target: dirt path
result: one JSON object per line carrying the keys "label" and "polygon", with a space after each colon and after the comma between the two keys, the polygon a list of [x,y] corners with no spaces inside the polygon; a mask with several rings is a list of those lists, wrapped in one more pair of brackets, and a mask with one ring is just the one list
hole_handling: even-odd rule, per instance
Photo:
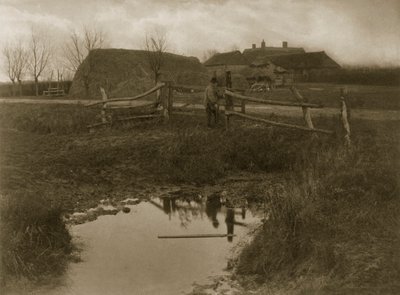
{"label": "dirt path", "polygon": [[[245,107],[249,113],[259,114],[272,113],[279,115],[294,117],[303,117],[301,109],[296,107],[276,106],[271,106],[256,104],[250,104]],[[383,110],[361,109],[352,109],[351,114],[352,117],[358,119],[379,120],[400,120],[400,110]],[[85,104],[95,102],[94,100],[83,100],[61,99],[40,99],[20,98],[22,99],[14,98],[0,98],[0,103],[9,103],[13,104],[17,103],[40,104],[69,104],[73,105],[78,104]],[[325,108],[321,109],[311,109],[312,114],[315,116],[334,116],[339,115],[339,110],[335,108]],[[128,103],[128,105],[137,106],[148,103],[148,101],[143,101],[139,100]],[[203,109],[203,105],[199,104],[192,104],[187,106],[188,108]],[[173,105],[179,108],[187,104],[178,102]],[[127,103],[118,103],[122,105],[127,105]]]}

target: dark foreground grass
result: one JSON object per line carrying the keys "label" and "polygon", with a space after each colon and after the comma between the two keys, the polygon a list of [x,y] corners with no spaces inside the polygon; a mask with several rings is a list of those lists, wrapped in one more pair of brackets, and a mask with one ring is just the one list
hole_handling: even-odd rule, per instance
{"label": "dark foreground grass", "polygon": [[53,199],[45,199],[41,197],[24,194],[14,194],[13,196],[7,195],[1,195],[0,203],[1,262],[0,266],[1,280],[1,284],[3,287],[10,278],[16,278],[25,277],[31,280],[39,280],[47,275],[54,275],[61,274],[65,269],[68,256],[72,248],[70,235],[62,219],[62,210],[57,202]]}
{"label": "dark foreground grass", "polygon": [[333,146],[327,150],[310,148],[311,153],[302,153],[291,171],[281,182],[265,187],[261,196],[267,205],[268,219],[251,244],[241,254],[237,270],[238,274],[256,274],[267,284],[269,289],[286,293],[297,294],[400,294],[400,221],[398,213],[400,209],[399,178],[399,137],[392,129],[399,125],[381,124],[374,126],[357,121],[359,125],[352,150],[348,151],[340,147]]}
{"label": "dark foreground grass", "polygon": [[[352,121],[353,145],[351,150],[344,150],[337,118],[317,118],[316,126],[337,130],[337,137],[313,136],[299,132],[256,125],[234,120],[231,132],[226,132],[222,125],[213,129],[206,129],[203,117],[175,117],[168,125],[155,121],[141,122],[88,135],[85,125],[95,121],[96,114],[79,106],[56,106],[56,116],[51,106],[5,106],[0,109],[0,121],[2,125],[0,153],[1,175],[1,192],[7,196],[25,195],[34,200],[39,194],[54,199],[61,208],[71,211],[80,206],[119,192],[140,190],[144,183],[159,185],[173,183],[210,184],[236,172],[261,173],[273,176],[279,173],[280,181],[260,183],[248,188],[253,199],[267,204],[269,218],[252,243],[241,255],[237,271],[241,274],[255,274],[279,291],[284,286],[291,286],[285,293],[339,293],[358,294],[371,289],[373,293],[394,294],[399,290],[399,209],[399,138],[397,132],[400,122]],[[71,118],[73,127],[67,129],[63,124],[64,118]],[[47,220],[34,214],[30,221]],[[46,216],[46,211],[36,211],[41,215]],[[31,124],[26,124],[27,117],[31,117]],[[287,118],[273,117],[287,122]],[[10,243],[2,247],[16,247]],[[298,119],[289,119],[293,124]],[[291,285],[287,282],[298,282]]]}

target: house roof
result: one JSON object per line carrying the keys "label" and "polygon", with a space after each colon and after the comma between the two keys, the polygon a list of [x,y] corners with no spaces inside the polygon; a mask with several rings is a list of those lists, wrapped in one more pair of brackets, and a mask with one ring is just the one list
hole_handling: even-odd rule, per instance
{"label": "house roof", "polygon": [[317,69],[326,68],[340,68],[340,65],[338,64],[332,59],[323,51],[319,52],[311,52],[299,54],[284,55],[276,56],[272,56],[268,58],[273,64],[280,66],[286,69],[314,69],[319,68]]}
{"label": "house roof", "polygon": [[250,63],[254,62],[256,59],[263,58],[271,56],[281,55],[294,54],[305,53],[305,52],[303,48],[291,47],[263,47],[265,48],[246,49],[244,50],[243,55],[246,60]]}
{"label": "house roof", "polygon": [[223,53],[218,53],[214,55],[206,61],[204,63],[205,66],[209,66],[230,65],[249,65],[248,61],[244,58],[243,54],[239,51],[233,51],[229,52]]}

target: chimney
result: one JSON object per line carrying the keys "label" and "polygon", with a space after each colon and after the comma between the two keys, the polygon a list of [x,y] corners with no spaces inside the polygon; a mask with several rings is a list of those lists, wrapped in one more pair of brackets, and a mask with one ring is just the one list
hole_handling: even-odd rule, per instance
{"label": "chimney", "polygon": [[288,42],[287,41],[283,41],[282,43],[282,47],[285,48],[289,47],[288,46]]}
{"label": "chimney", "polygon": [[252,49],[256,49],[256,44],[252,44]]}
{"label": "chimney", "polygon": [[265,42],[263,39],[261,43],[261,48],[265,48]]}

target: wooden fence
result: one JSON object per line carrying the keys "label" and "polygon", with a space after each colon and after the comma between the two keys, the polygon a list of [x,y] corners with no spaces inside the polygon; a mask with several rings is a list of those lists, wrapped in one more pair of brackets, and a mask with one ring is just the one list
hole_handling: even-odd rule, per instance
{"label": "wooden fence", "polygon": [[[231,117],[237,117],[262,123],[273,126],[329,135],[334,134],[334,131],[319,128],[315,128],[311,115],[310,109],[315,108],[324,108],[319,104],[310,103],[307,98],[303,97],[297,88],[292,86],[290,90],[296,101],[284,101],[270,100],[244,95],[231,88],[224,88],[224,104],[225,124],[227,129],[229,129]],[[101,87],[102,101],[98,101],[88,104],[87,107],[97,106],[101,106],[101,122],[87,126],[91,129],[102,126],[109,126],[117,122],[122,122],[135,120],[162,117],[164,122],[167,122],[172,114],[189,115],[191,116],[199,114],[190,110],[190,106],[195,103],[185,103],[179,106],[174,105],[174,92],[181,92],[183,91],[189,95],[193,93],[204,92],[204,86],[174,85],[169,81],[158,83],[155,87],[139,95],[132,97],[109,99],[103,88]],[[303,126],[273,121],[247,114],[246,107],[246,103],[251,103],[301,108],[305,125]],[[341,90],[341,110],[340,108],[341,119],[345,133],[345,142],[350,145],[350,126],[348,118],[348,109],[345,96],[345,91]],[[146,112],[123,117],[118,116],[114,116],[113,111],[118,109],[143,110]],[[154,93],[157,93],[155,101],[132,106],[127,103],[146,97]],[[235,111],[235,107],[240,107],[240,111]]]}
{"label": "wooden fence", "polygon": [[[126,122],[141,119],[160,118],[160,117],[164,119],[164,121],[168,121],[171,113],[173,104],[172,97],[173,92],[170,82],[162,82],[164,83],[159,83],[151,89],[143,93],[133,97],[117,98],[109,98],[104,89],[101,86],[100,91],[102,96],[102,100],[87,104],[86,107],[101,106],[101,122],[86,126],[91,130],[95,128],[103,126],[110,126],[118,122]],[[137,105],[125,104],[149,96],[154,93],[156,93],[156,97],[155,101]],[[115,110],[126,110],[128,109],[133,112],[137,111],[141,111],[141,113],[128,116],[119,116],[115,114]]]}
{"label": "wooden fence", "polygon": [[[323,108],[323,106],[321,105],[309,103],[300,93],[295,87],[291,87],[290,89],[298,102],[286,101],[266,100],[249,96],[242,95],[234,92],[228,89],[224,91],[227,98],[227,106],[225,110],[225,114],[226,128],[229,129],[230,121],[230,117],[235,116],[255,121],[264,123],[270,125],[279,127],[295,129],[310,132],[314,132],[326,134],[333,134],[333,131],[323,129],[315,128],[312,121],[310,110],[310,108]],[[292,107],[301,107],[303,112],[303,116],[306,126],[301,126],[290,124],[277,122],[268,120],[254,116],[246,115],[246,102],[251,102],[260,104],[271,105],[285,106]],[[241,100],[240,108],[241,106],[241,112],[234,111],[234,100]]]}

